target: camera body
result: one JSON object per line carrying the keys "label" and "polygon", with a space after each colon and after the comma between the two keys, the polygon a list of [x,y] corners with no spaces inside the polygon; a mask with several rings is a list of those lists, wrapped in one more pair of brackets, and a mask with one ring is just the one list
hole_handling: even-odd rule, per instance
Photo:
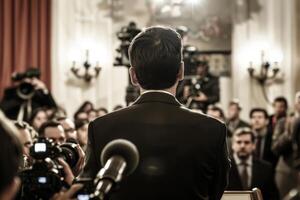
{"label": "camera body", "polygon": [[[20,83],[17,89],[17,95],[22,99],[26,100],[30,99],[34,96],[35,90],[35,88],[31,83],[25,82],[24,81]],[[24,72],[17,72],[13,73],[11,77],[13,81],[21,81],[27,78],[40,78],[40,70],[36,68],[31,68]]]}
{"label": "camera body", "polygon": [[117,55],[115,59],[114,66],[125,66],[129,68],[130,67],[129,60],[128,50],[130,45],[130,43],[133,39],[141,30],[137,28],[136,23],[132,22],[131,22],[126,26],[122,27],[120,31],[116,34],[118,39],[121,41],[119,48],[116,49],[117,53]]}
{"label": "camera body", "polygon": [[58,192],[64,187],[68,187],[64,180],[65,173],[62,166],[58,163],[57,159],[62,158],[69,164],[71,168],[75,166],[79,159],[79,155],[76,148],[76,144],[72,143],[67,143],[60,145],[54,143],[52,139],[49,139],[41,137],[36,140],[33,145],[30,149],[30,155],[33,159],[33,164],[28,168],[20,172],[20,176],[22,181],[21,199],[50,199],[54,194]]}

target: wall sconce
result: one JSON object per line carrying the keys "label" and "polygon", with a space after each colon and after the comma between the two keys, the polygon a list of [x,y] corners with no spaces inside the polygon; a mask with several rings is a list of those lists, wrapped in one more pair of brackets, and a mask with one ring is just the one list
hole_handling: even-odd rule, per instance
{"label": "wall sconce", "polygon": [[257,81],[261,87],[263,92],[264,97],[267,102],[271,102],[268,97],[267,95],[266,88],[266,84],[267,82],[270,83],[276,79],[276,77],[280,70],[278,66],[278,62],[277,61],[273,62],[273,65],[270,64],[270,62],[264,60],[264,51],[262,51],[261,54],[261,64],[259,64],[260,69],[258,70],[259,72],[256,71],[252,61],[249,62],[249,65],[248,72],[251,78]]}
{"label": "wall sconce", "polygon": [[[82,79],[86,82],[89,83],[93,78],[97,78],[99,76],[101,69],[101,68],[98,61],[96,62],[96,66],[92,68],[92,67],[88,60],[89,54],[89,50],[86,50],[86,60],[83,64],[83,67],[84,71],[82,74],[80,68],[76,67],[76,63],[74,60],[71,70],[72,72],[77,78]],[[93,69],[94,72],[90,72],[92,71],[89,69]]]}

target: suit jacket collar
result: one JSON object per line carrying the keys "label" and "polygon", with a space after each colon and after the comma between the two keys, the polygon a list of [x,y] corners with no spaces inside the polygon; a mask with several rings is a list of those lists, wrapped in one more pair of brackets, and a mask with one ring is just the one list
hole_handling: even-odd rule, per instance
{"label": "suit jacket collar", "polygon": [[134,102],[134,106],[135,104],[139,104],[153,102],[158,102],[175,105],[178,106],[182,106],[174,96],[170,94],[162,92],[156,91],[151,91],[144,93]]}

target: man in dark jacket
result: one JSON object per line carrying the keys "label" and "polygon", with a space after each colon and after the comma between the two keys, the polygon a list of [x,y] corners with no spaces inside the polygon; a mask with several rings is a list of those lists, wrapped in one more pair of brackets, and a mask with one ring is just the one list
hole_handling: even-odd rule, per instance
{"label": "man in dark jacket", "polygon": [[48,108],[56,108],[57,106],[55,101],[51,94],[44,83],[37,77],[29,77],[23,79],[18,82],[13,86],[5,89],[3,98],[0,103],[0,107],[8,118],[15,120],[24,121],[28,121],[32,113],[35,109],[43,107]]}
{"label": "man in dark jacket", "polygon": [[130,46],[129,51],[131,65],[130,72],[131,80],[133,84],[140,87],[142,94],[132,106],[106,115],[97,119],[90,123],[88,133],[89,139],[87,153],[87,162],[82,176],[94,177],[101,168],[100,155],[105,145],[112,140],[120,138],[127,139],[136,145],[140,154],[140,162],[135,172],[123,180],[118,190],[111,194],[111,199],[116,200],[122,199],[141,200],[164,200],[168,199],[177,200],[187,199],[191,200],[196,199],[202,200],[206,199],[215,200],[220,199],[227,184],[227,177],[230,165],[226,145],[226,126],[219,121],[204,115],[186,109],[176,100],[175,95],[178,82],[183,79],[184,67],[182,60],[182,45],[180,35],[170,28],[158,27],[149,27],[135,37]]}
{"label": "man in dark jacket", "polygon": [[252,130],[248,128],[238,128],[234,134],[232,140],[232,148],[233,152],[232,167],[230,171],[229,184],[227,190],[250,190],[255,187],[259,188],[262,192],[264,199],[269,200],[275,200],[279,199],[279,195],[274,179],[274,171],[270,163],[264,161],[259,159],[254,158],[252,155],[254,151],[255,147],[255,138],[254,134]]}

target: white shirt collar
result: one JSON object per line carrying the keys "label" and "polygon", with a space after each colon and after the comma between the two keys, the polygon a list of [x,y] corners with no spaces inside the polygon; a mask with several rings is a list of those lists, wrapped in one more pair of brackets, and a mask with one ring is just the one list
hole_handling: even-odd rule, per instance
{"label": "white shirt collar", "polygon": [[164,93],[170,95],[174,97],[175,96],[171,93],[167,91],[163,90],[147,90],[143,92],[142,93],[141,95],[152,92]]}

